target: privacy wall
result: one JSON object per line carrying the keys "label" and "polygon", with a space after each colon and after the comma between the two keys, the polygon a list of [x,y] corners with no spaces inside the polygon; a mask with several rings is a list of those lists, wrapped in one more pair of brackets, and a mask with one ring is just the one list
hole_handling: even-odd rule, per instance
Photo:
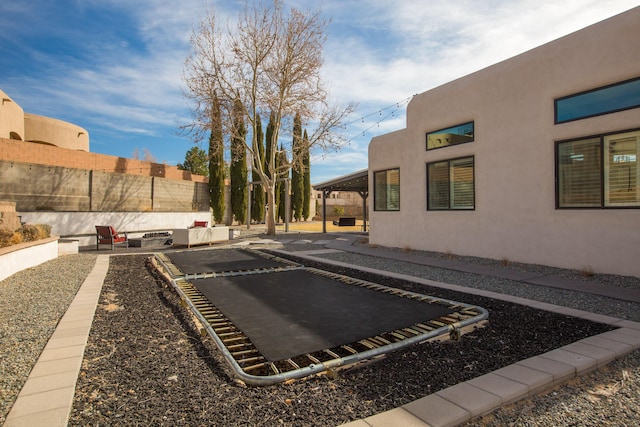
{"label": "privacy wall", "polygon": [[0,199],[4,201],[15,202],[17,211],[22,212],[28,211],[129,212],[171,212],[208,211],[208,188],[206,183],[170,180],[164,178],[123,174],[119,173],[12,162],[0,161]]}

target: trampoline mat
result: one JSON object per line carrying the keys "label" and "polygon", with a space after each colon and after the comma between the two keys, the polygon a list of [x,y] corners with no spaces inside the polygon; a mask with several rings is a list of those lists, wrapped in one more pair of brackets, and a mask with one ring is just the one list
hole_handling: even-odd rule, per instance
{"label": "trampoline mat", "polygon": [[272,362],[356,342],[362,339],[427,321],[452,313],[451,309],[443,305],[427,303],[348,284],[303,270],[292,270],[275,273],[193,280],[191,282],[215,306],[241,330],[245,333],[266,359]]}
{"label": "trampoline mat", "polygon": [[177,267],[185,274],[209,273],[216,272],[253,270],[258,269],[284,267],[288,264],[271,259],[265,258],[259,255],[245,251],[239,250],[228,250],[223,250],[180,251],[166,254],[172,262]]}

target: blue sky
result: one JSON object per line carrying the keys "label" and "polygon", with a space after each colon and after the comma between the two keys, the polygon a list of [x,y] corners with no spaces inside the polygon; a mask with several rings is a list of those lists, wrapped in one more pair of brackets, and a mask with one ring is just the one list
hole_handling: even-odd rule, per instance
{"label": "blue sky", "polygon": [[[189,108],[183,95],[182,66],[190,50],[189,36],[209,3],[223,19],[235,20],[241,1],[168,0],[3,0],[0,6],[0,87],[28,112],[71,122],[87,129],[90,135],[90,151],[124,157],[148,150],[158,161],[173,165],[184,161],[184,155],[193,144],[189,139],[178,135],[178,127],[189,120]],[[357,102],[358,109],[344,132],[349,141],[339,152],[314,154],[312,160],[312,184],[367,168],[367,146],[373,136],[405,127],[405,108],[410,97],[637,6],[640,2],[627,0],[325,0],[319,1],[285,0],[286,5],[321,11],[331,22],[328,27],[323,74],[334,101],[341,104]]]}

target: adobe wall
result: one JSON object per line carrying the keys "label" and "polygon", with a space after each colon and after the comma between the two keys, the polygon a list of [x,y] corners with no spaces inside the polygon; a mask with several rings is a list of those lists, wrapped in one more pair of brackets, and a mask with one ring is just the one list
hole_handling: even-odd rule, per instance
{"label": "adobe wall", "polygon": [[24,110],[4,92],[0,89],[0,138],[15,139],[23,140],[25,132],[24,125]]}
{"label": "adobe wall", "polygon": [[208,182],[207,177],[192,174],[188,171],[181,170],[176,167],[163,164],[75,150],[46,145],[7,139],[0,137],[0,160],[11,162],[57,166],[68,168],[92,170],[98,170],[106,172],[117,172],[132,175],[153,176],[165,178],[172,180],[188,181],[204,183]]}
{"label": "adobe wall", "polygon": [[25,113],[24,115],[25,127],[24,125],[25,135],[24,140],[27,141],[48,144],[63,148],[86,151],[89,152],[89,135],[88,131],[74,124],[56,119],[32,114]]}

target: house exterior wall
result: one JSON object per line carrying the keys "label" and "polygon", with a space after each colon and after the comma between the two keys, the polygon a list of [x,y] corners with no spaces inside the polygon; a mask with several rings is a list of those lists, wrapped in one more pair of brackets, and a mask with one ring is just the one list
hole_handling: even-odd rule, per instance
{"label": "house exterior wall", "polygon": [[0,89],[0,138],[24,140],[25,133],[24,130],[24,110],[4,92]]}
{"label": "house exterior wall", "polygon": [[[393,168],[400,168],[400,211],[371,211],[370,243],[500,259],[617,274],[640,276],[640,264],[637,259],[640,248],[640,209],[557,209],[555,191],[555,143],[562,140],[640,128],[640,108],[554,125],[554,99],[640,76],[640,7],[622,14],[457,80],[415,96],[407,108],[407,128],[374,138],[369,147],[369,192],[374,195],[373,172]],[[426,163],[474,155],[475,167],[475,209],[467,211],[427,211]],[[475,141],[426,151],[426,133],[470,121],[475,123]]]}
{"label": "house exterior wall", "polygon": [[27,141],[54,145],[63,148],[86,151],[89,152],[89,136],[88,131],[74,124],[67,122],[47,117],[25,113],[24,117],[25,125],[25,140]]}

